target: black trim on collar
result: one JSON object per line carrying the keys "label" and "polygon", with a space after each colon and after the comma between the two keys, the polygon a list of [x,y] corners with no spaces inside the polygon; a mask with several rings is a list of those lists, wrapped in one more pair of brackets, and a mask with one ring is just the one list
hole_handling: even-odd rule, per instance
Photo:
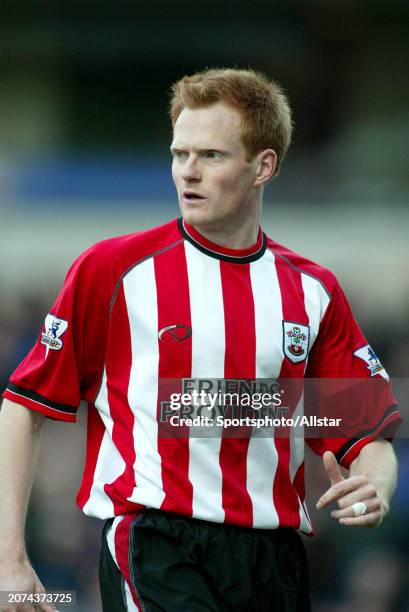
{"label": "black trim on collar", "polygon": [[186,230],[183,223],[183,218],[178,218],[178,227],[184,238],[200,251],[205,254],[211,257],[227,262],[240,264],[251,263],[261,258],[265,253],[267,241],[266,236],[262,231],[262,241],[259,249],[255,252],[249,255],[242,256],[226,255],[210,249],[206,247],[192,237]]}

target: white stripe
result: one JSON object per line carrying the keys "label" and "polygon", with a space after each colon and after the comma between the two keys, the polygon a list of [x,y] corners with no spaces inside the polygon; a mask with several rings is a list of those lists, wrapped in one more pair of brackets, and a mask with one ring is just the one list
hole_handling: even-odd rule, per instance
{"label": "white stripe", "polygon": [[132,362],[128,392],[128,403],[134,415],[133,436],[136,456],[134,466],[136,486],[128,500],[156,508],[160,508],[165,495],[163,488],[161,468],[161,457],[158,451],[157,399],[158,393],[158,366],[159,360],[158,335],[157,295],[153,257],[136,267],[126,275],[123,281],[126,305],[129,319],[131,339]]}
{"label": "white stripe", "polygon": [[[293,482],[296,474],[299,468],[302,464],[304,460],[304,451],[305,447],[304,434],[304,428],[298,427],[292,427],[290,433],[290,462],[289,469],[291,482]],[[300,530],[306,533],[311,533],[312,530],[311,523],[306,506],[302,502],[298,495],[300,522]],[[296,420],[298,416],[301,418],[304,413],[304,393],[302,393],[299,401],[293,415],[294,420]]]}
{"label": "white stripe", "polygon": [[[310,337],[309,352],[314,344],[318,334],[321,322],[330,303],[330,298],[320,282],[307,274],[302,273],[301,277],[304,294],[304,303],[306,312],[309,320],[310,332]],[[304,459],[304,438],[299,437],[296,439],[291,439],[292,444],[291,453],[293,463],[294,475]],[[301,510],[301,530],[308,532],[312,532],[311,522],[305,502]]]}
{"label": "white stripe", "polygon": [[[186,241],[185,246],[189,284],[192,331],[192,378],[224,378],[225,335],[224,312],[220,270],[220,262],[203,254]],[[211,520],[218,522],[224,522],[224,510],[222,506],[222,474],[219,461],[222,427],[212,428],[213,438],[189,438],[189,478],[193,487],[193,517]]]}
{"label": "white stripe", "polygon": [[283,348],[283,342],[282,321],[283,317],[281,292],[276,270],[274,254],[267,250],[265,255],[259,260],[250,264],[250,275],[254,301],[256,332],[256,376],[260,378],[278,378],[284,357]]}
{"label": "white stripe", "polygon": [[[302,273],[301,279],[304,295],[304,306],[309,320],[310,336],[309,351],[311,349],[316,339],[319,330],[320,322],[325,313],[329,303],[329,297],[320,282],[309,275]],[[304,451],[305,447],[304,430],[298,427],[296,431],[292,427],[290,439],[291,450],[290,469],[290,475],[292,482],[304,459]],[[299,501],[300,523],[300,529],[308,534],[312,531],[311,523],[306,506]],[[301,417],[304,413],[304,396],[302,395],[294,413],[294,418]]]}
{"label": "white stripe", "polygon": [[116,555],[115,544],[115,538],[116,530],[119,524],[125,517],[121,515],[116,517],[113,521],[111,527],[106,536],[108,547],[114,561],[119,569],[119,566]]}
{"label": "white stripe", "polygon": [[127,611],[130,612],[139,612],[140,608],[137,607],[134,602],[132,596],[128,582],[125,580],[124,582],[126,599]]}
{"label": "white stripe", "polygon": [[[283,357],[282,344],[282,307],[281,294],[274,262],[274,255],[268,250],[262,259],[250,264],[250,275],[254,301],[256,341],[256,378],[276,378],[279,374]],[[247,456],[247,490],[252,501],[253,509],[253,527],[260,528],[278,528],[279,518],[273,502],[273,487],[278,461],[278,456],[272,432],[270,437],[250,437]]]}
{"label": "white stripe", "polygon": [[113,422],[110,413],[108,398],[106,369],[104,369],[103,377],[100,390],[96,399],[95,405],[99,412],[105,426],[105,430],[101,445],[98,453],[98,457],[93,477],[93,482],[90,493],[90,497],[84,506],[83,511],[87,516],[95,516],[102,519],[112,517],[114,513],[113,503],[104,490],[104,485],[109,484],[116,480],[123,472],[125,468],[125,463],[112,439]]}
{"label": "white stripe", "polygon": [[[119,524],[125,517],[121,515],[116,517],[113,521],[111,527],[106,536],[108,547],[111,555],[115,563],[120,570],[119,565],[117,560],[115,546],[115,536],[117,528]],[[139,608],[134,603],[128,582],[125,579],[121,574],[124,584],[125,588],[126,604],[128,612],[139,612]]]}
{"label": "white stripe", "polygon": [[330,298],[319,281],[308,275],[302,273],[301,275],[302,285],[304,293],[304,301],[306,312],[309,318],[310,334],[310,343],[309,350],[311,350],[317,336],[319,329],[320,323],[330,302]]}

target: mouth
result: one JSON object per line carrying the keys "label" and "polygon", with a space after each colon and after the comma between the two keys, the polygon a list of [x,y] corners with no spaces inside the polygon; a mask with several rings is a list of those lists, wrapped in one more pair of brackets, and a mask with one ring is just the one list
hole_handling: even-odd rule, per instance
{"label": "mouth", "polygon": [[183,199],[185,202],[194,203],[199,203],[205,201],[206,197],[201,194],[193,191],[183,191],[182,195]]}

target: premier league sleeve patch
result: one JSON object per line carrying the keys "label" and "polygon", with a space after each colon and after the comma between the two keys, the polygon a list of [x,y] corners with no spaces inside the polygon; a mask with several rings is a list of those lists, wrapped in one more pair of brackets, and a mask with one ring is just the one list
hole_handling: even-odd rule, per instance
{"label": "premier league sleeve patch", "polygon": [[354,352],[355,356],[361,359],[367,364],[367,368],[371,373],[371,377],[376,376],[374,375],[379,374],[384,378],[389,381],[389,377],[379,359],[369,344],[360,348]]}
{"label": "premier league sleeve patch", "polygon": [[286,357],[293,363],[298,363],[304,361],[308,355],[310,332],[309,326],[297,323],[287,321],[283,321],[283,350]]}
{"label": "premier league sleeve patch", "polygon": [[47,357],[49,350],[61,350],[64,342],[60,339],[66,330],[68,326],[68,322],[62,319],[60,319],[51,314],[47,314],[45,321],[45,332],[42,333],[41,344],[46,345],[46,357]]}

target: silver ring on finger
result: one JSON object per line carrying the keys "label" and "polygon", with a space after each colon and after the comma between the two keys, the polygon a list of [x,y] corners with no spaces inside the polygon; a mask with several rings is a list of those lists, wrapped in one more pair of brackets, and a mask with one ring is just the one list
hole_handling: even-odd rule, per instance
{"label": "silver ring on finger", "polygon": [[367,507],[365,503],[361,501],[362,502],[357,502],[353,504],[352,503],[352,508],[354,515],[354,517],[358,517],[366,514],[367,510]]}

